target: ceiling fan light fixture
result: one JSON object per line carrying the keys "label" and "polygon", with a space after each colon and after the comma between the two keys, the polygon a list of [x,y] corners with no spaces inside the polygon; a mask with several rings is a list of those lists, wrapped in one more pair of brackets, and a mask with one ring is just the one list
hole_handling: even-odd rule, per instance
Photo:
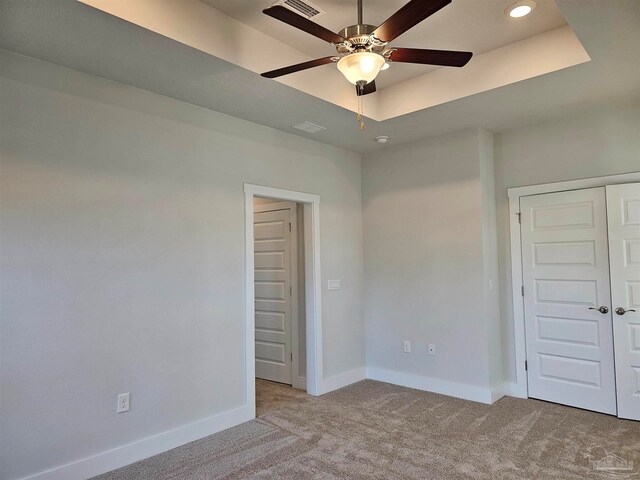
{"label": "ceiling fan light fixture", "polygon": [[514,18],[521,18],[531,13],[536,7],[536,3],[532,0],[522,0],[512,4],[508,6],[505,12],[509,17]]}
{"label": "ceiling fan light fixture", "polygon": [[389,62],[385,62],[385,64],[381,67],[381,71],[384,71],[389,69],[390,68],[390,64]]}
{"label": "ceiling fan light fixture", "polygon": [[350,83],[356,85],[360,82],[369,83],[374,80],[386,62],[383,56],[372,52],[354,52],[342,58],[338,61],[337,66],[340,71]]}

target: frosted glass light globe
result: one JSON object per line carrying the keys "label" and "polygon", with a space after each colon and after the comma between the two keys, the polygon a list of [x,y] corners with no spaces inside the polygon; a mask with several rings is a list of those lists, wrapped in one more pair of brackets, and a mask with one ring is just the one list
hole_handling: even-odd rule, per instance
{"label": "frosted glass light globe", "polygon": [[355,85],[359,82],[363,81],[369,83],[374,80],[385,63],[385,58],[378,54],[369,52],[357,52],[348,55],[340,59],[337,66],[340,71],[350,83]]}

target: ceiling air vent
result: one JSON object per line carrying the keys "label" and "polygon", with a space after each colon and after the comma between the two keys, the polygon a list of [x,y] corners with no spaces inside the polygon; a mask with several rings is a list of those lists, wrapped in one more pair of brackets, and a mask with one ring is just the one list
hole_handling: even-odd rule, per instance
{"label": "ceiling air vent", "polygon": [[280,0],[273,5],[281,5],[307,18],[313,18],[321,15],[326,12],[317,6],[307,1],[297,0]]}
{"label": "ceiling air vent", "polygon": [[292,126],[292,128],[298,129],[311,134],[319,132],[323,130],[326,130],[326,128],[312,123],[307,121],[305,121],[298,124]]}

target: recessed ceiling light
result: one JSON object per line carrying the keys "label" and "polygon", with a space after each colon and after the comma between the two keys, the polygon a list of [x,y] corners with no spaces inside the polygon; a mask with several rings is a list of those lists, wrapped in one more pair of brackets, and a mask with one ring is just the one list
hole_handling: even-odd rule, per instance
{"label": "recessed ceiling light", "polygon": [[389,138],[388,136],[379,136],[375,139],[377,143],[381,144],[385,144],[388,142]]}
{"label": "recessed ceiling light", "polygon": [[536,3],[532,0],[522,0],[509,5],[505,11],[505,12],[509,17],[514,18],[520,18],[525,16],[531,13],[536,7]]}

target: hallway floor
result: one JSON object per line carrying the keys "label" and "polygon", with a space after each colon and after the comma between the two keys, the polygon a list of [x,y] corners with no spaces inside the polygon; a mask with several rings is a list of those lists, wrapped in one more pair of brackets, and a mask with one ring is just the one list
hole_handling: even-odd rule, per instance
{"label": "hallway floor", "polygon": [[288,385],[278,383],[260,379],[256,379],[256,416],[259,417],[271,412],[285,407],[290,404],[297,404],[304,403],[313,398],[303,390],[296,389]]}

